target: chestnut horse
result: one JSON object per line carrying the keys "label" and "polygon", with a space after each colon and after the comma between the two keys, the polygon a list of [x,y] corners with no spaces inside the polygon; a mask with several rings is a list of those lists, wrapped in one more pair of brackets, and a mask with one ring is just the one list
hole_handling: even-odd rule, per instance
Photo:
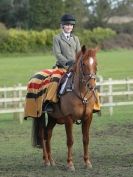
{"label": "chestnut horse", "polygon": [[[52,131],[55,125],[58,124],[65,124],[65,127],[67,139],[67,146],[68,150],[67,159],[67,165],[68,169],[72,170],[76,170],[75,169],[72,157],[73,135],[73,123],[77,121],[77,120],[81,120],[82,126],[83,144],[84,156],[83,154],[85,166],[88,168],[92,167],[88,150],[89,140],[89,130],[92,119],[93,114],[93,110],[94,104],[96,100],[96,92],[95,94],[96,82],[95,83],[97,67],[96,55],[97,49],[86,49],[84,45],[81,50],[77,56],[76,61],[73,67],[72,66],[73,78],[72,80],[73,84],[73,89],[71,92],[67,92],[63,95],[60,98],[60,99],[59,103],[55,104],[53,104],[54,110],[54,112],[50,113],[48,113],[48,121],[46,126],[45,118],[45,114],[41,114],[43,115],[41,117],[37,119],[33,119],[34,123],[33,130],[34,136],[33,136],[35,141],[33,142],[36,144],[40,144],[43,150],[43,157],[45,165],[49,166],[50,165],[55,165],[55,163],[52,157],[51,152],[51,147],[50,142],[52,135]],[[39,142],[38,140],[39,136],[41,141]]]}

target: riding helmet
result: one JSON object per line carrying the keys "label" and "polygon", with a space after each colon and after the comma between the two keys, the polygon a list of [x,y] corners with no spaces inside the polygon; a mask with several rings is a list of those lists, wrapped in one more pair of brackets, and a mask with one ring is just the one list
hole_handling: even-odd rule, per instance
{"label": "riding helmet", "polygon": [[62,16],[61,19],[61,24],[64,25],[68,24],[75,25],[76,21],[76,19],[74,18],[75,17],[69,14],[66,14]]}

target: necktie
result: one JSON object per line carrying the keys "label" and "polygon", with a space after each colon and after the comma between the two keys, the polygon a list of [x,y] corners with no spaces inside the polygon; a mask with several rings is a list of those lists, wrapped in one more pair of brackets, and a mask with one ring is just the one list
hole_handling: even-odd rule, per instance
{"label": "necktie", "polygon": [[67,40],[70,40],[70,36],[68,34],[67,36]]}

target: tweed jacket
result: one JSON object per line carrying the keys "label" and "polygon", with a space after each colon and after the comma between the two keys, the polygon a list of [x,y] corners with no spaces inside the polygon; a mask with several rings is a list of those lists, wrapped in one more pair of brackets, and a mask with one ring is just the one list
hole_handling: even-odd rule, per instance
{"label": "tweed jacket", "polygon": [[61,66],[65,68],[66,65],[68,61],[73,60],[77,59],[76,58],[76,55],[80,50],[81,49],[80,44],[78,37],[72,34],[70,35],[70,39],[68,40],[65,36],[63,32],[57,35],[53,38],[53,52],[55,56],[57,61],[56,60],[56,65],[59,66]]}

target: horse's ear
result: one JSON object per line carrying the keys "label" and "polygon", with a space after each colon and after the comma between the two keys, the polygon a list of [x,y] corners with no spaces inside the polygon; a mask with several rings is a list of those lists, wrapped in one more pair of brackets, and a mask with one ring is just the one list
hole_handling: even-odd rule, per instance
{"label": "horse's ear", "polygon": [[100,47],[98,45],[95,49],[96,52],[100,51]]}
{"label": "horse's ear", "polygon": [[82,53],[85,54],[86,50],[86,46],[84,44],[81,49]]}

